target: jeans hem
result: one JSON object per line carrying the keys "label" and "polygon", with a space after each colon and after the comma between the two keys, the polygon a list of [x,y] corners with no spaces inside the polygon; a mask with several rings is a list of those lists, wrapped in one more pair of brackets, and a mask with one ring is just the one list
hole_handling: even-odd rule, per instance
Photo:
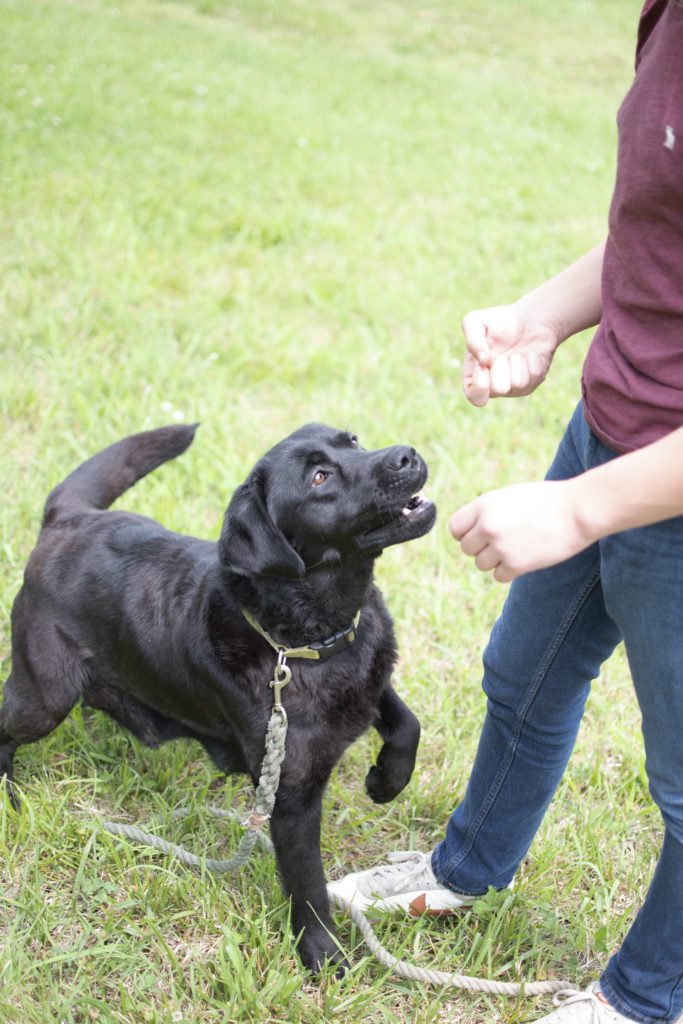
{"label": "jeans hem", "polygon": [[616,992],[613,986],[608,979],[605,972],[600,979],[600,989],[605,996],[612,1007],[630,1019],[641,1024],[676,1024],[678,1017],[660,1017],[656,1018],[639,1014],[630,1007],[624,1001]]}
{"label": "jeans hem", "polygon": [[457,888],[453,886],[445,879],[440,876],[438,861],[438,846],[431,852],[430,863],[433,872],[439,884],[458,895],[462,895],[472,897],[476,897],[485,896],[488,891],[488,887],[484,890],[473,891],[463,887]]}

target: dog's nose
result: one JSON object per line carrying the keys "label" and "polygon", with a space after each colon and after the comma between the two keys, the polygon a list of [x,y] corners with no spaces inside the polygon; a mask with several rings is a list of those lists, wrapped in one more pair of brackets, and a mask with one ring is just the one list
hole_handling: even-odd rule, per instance
{"label": "dog's nose", "polygon": [[386,468],[393,471],[399,472],[409,468],[415,464],[416,456],[416,452],[414,448],[406,446],[395,446],[390,452],[386,462]]}

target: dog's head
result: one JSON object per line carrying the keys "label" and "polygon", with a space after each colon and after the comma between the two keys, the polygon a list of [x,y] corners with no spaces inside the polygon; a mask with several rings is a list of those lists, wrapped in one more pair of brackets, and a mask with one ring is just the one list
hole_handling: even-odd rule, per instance
{"label": "dog's head", "polygon": [[436,517],[436,507],[420,493],[427,478],[427,465],[412,447],[398,446],[366,452],[353,434],[317,424],[304,426],[274,447],[258,462],[246,481],[236,490],[227,511],[219,544],[220,559],[228,569],[242,575],[300,579],[313,567],[378,556],[386,547],[422,536],[432,528]]}

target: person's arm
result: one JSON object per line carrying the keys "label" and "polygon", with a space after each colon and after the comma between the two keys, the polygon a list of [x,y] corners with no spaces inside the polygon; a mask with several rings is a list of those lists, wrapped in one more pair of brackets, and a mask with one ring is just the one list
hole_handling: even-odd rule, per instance
{"label": "person's arm", "polygon": [[462,373],[465,396],[475,406],[484,406],[489,398],[526,396],[544,380],[557,347],[570,336],[599,322],[602,313],[601,280],[605,242],[603,241],[573,264],[514,303],[471,312],[464,317],[462,325],[467,347]]}
{"label": "person's arm", "polygon": [[495,580],[506,582],[524,573],[547,567],[565,560],[601,538],[620,531],[658,522],[683,513],[683,431],[682,427],[638,451],[620,457],[568,480],[517,484],[485,494],[459,509],[451,516],[449,524],[452,533],[465,553],[475,557],[475,564],[483,571],[492,570]]}
{"label": "person's arm", "polygon": [[606,241],[604,240],[568,267],[524,296],[515,303],[517,309],[537,317],[541,316],[556,323],[562,341],[587,328],[597,325],[602,314],[602,299],[601,288],[602,268]]}

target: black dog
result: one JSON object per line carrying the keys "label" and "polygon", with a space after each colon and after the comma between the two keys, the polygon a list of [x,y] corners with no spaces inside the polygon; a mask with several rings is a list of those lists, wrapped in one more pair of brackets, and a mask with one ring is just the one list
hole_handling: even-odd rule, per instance
{"label": "black dog", "polygon": [[169,532],[151,519],[123,511],[103,511],[141,477],[184,451],[193,439],[195,426],[170,426],[125,438],[80,465],[47,499],[40,535],[12,611],[12,666],[0,712],[0,771],[11,789],[13,755],[18,747],[53,731],[78,700],[105,711],[150,746],[181,736],[198,739],[223,773],[245,773],[258,780],[273,697],[270,687],[277,655],[246,618],[244,609],[283,646],[311,645],[323,658],[291,661],[292,681],[282,693],[289,723],[281,780],[270,825],[281,877],[292,900],[292,920],[304,964],[315,971],[327,959],[338,962],[319,847],[322,794],[332,769],[347,746],[373,724],[385,742],[365,781],[368,793],[377,803],[393,799],[412,777],[420,725],[389,684],[397,652],[391,620],[373,580],[373,563],[385,547],[424,535],[435,523],[436,507],[418,493],[428,476],[424,460],[409,446],[365,452],[352,435],[320,425],[307,425],[267,452],[234,494],[217,544]]}

